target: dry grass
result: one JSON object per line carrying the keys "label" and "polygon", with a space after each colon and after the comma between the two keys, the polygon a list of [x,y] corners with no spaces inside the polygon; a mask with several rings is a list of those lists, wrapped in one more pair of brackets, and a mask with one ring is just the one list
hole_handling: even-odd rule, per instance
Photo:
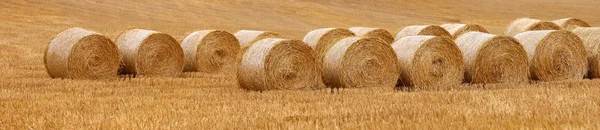
{"label": "dry grass", "polygon": [[[328,89],[313,91],[285,91],[251,92],[238,88],[235,80],[226,75],[211,75],[200,73],[183,73],[181,78],[122,79],[118,81],[95,81],[50,79],[44,68],[43,59],[45,48],[52,38],[65,28],[80,27],[96,31],[114,39],[123,30],[134,27],[156,30],[172,35],[176,39],[182,39],[188,34],[196,30],[211,29],[221,29],[232,33],[242,29],[270,30],[295,39],[301,39],[310,30],[323,27],[333,27],[372,26],[392,31],[407,25],[424,24],[437,24],[458,22],[469,23],[479,23],[494,34],[501,34],[512,20],[522,17],[533,17],[543,19],[557,19],[565,17],[578,17],[593,25],[600,22],[600,18],[594,14],[600,1],[591,0],[573,1],[556,1],[520,0],[500,2],[486,0],[469,2],[439,1],[434,2],[420,1],[407,2],[403,1],[329,1],[273,1],[269,0],[243,1],[160,1],[141,3],[125,1],[116,4],[112,1],[1,1],[0,24],[0,58],[0,129],[60,129],[101,128],[106,129],[129,128],[134,129],[153,128],[258,129],[262,128],[301,129],[325,128],[383,129],[421,128],[440,129],[464,128],[481,129],[553,128],[557,129],[576,128],[600,128],[600,95],[599,80],[582,80],[528,84],[515,86],[505,85],[493,85],[460,86],[451,91],[428,91],[406,92],[381,87],[352,89],[342,89],[333,94]],[[463,6],[476,2],[477,6]],[[521,5],[535,5],[536,9]]]}

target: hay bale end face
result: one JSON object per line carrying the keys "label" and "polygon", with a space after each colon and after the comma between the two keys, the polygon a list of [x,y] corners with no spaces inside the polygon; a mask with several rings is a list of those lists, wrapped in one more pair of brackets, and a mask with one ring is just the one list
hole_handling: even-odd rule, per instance
{"label": "hay bale end face", "polygon": [[529,58],[531,78],[535,80],[548,81],[566,80],[575,79],[582,79],[587,72],[588,66],[588,54],[583,44],[583,41],[575,34],[569,31],[561,30],[541,30],[539,31],[530,31],[517,34],[515,37],[523,46],[527,53]]}
{"label": "hay bale end face", "polygon": [[341,40],[332,46],[326,54],[323,60],[323,66],[324,70],[323,77],[325,83],[328,87],[335,88],[350,88],[373,87],[386,87],[393,88],[397,82],[399,76],[400,68],[393,50],[388,43],[383,43],[380,39],[373,38],[350,37]]}
{"label": "hay bale end face", "polygon": [[310,32],[304,37],[303,42],[309,45],[317,53],[317,57],[318,59],[322,59],[329,49],[329,48],[340,40],[348,37],[352,37],[356,35],[351,31],[347,29],[335,28],[320,28],[322,29],[317,29]]}
{"label": "hay bale end face", "polygon": [[476,24],[442,24],[444,25],[439,26],[443,28],[451,34],[453,39],[455,39],[459,37],[461,35],[470,32],[474,31],[477,32],[489,33],[483,26]]}
{"label": "hay bale end face", "polygon": [[239,67],[238,80],[242,88],[259,91],[270,90],[287,90],[314,89],[322,87],[321,72],[320,66],[317,61],[315,52],[310,47],[298,40],[293,40],[274,38],[269,38],[258,41],[248,48],[247,52],[244,54]]}
{"label": "hay bale end face", "polygon": [[234,35],[239,41],[241,47],[247,47],[252,45],[250,44],[252,44],[257,41],[268,38],[281,38],[283,37],[279,34],[274,32],[266,31],[247,30],[241,30],[237,32]]}
{"label": "hay bale end face", "polygon": [[377,28],[359,27],[353,27],[348,29],[353,32],[356,36],[370,38],[377,38],[384,41],[385,42],[390,44],[393,42],[394,38],[391,33],[384,29]]}
{"label": "hay bale end face", "polygon": [[463,56],[460,50],[451,38],[435,36],[407,36],[396,41],[392,46],[397,56],[397,59],[403,68],[401,75],[401,82],[397,85],[402,86],[412,86],[415,88],[433,90],[440,90],[451,89],[452,86],[458,86],[462,82],[464,74],[464,67]]}
{"label": "hay bale end face", "polygon": [[560,26],[552,22],[539,20],[537,19],[526,18],[522,18],[514,21],[508,26],[506,32],[505,30],[505,35],[510,36],[514,36],[520,33],[528,31],[543,30],[558,30],[562,29]]}
{"label": "hay bale end face", "polygon": [[558,25],[567,30],[571,30],[580,27],[592,27],[588,23],[582,20],[575,18],[562,18],[564,19],[560,19],[552,21],[554,23]]}
{"label": "hay bale end face", "polygon": [[465,81],[469,83],[503,83],[516,84],[528,82],[529,75],[528,60],[527,54],[522,45],[514,38],[505,36],[500,36],[479,32],[470,32],[460,36],[456,39],[456,43],[463,54],[465,66]]}
{"label": "hay bale end face", "polygon": [[52,40],[49,44],[44,57],[45,66],[49,75],[53,78],[87,79],[104,79],[117,77],[119,65],[119,52],[117,46],[108,38],[98,33],[80,28],[71,28],[63,31],[56,36]]}
{"label": "hay bale end face", "polygon": [[409,26],[404,28],[396,34],[395,39],[396,40],[398,40],[404,37],[409,36],[426,35],[435,36],[439,36],[443,37],[452,38],[451,34],[443,28],[439,26],[435,25],[421,25],[417,26]]}
{"label": "hay bale end face", "polygon": [[122,33],[117,37],[116,42],[119,47],[120,52],[122,56],[121,61],[121,74],[130,74],[147,77],[177,77],[182,73],[184,66],[184,54],[182,49],[178,42],[173,38],[170,35],[150,30],[136,29],[131,29]]}
{"label": "hay bale end face", "polygon": [[208,73],[212,73],[233,74],[237,67],[238,63],[236,62],[236,58],[240,50],[240,45],[238,41],[235,36],[230,33],[225,31],[213,30],[204,30],[200,31],[197,31],[190,34],[182,40],[181,45],[185,56],[184,60],[185,64],[184,71],[195,71]]}
{"label": "hay bale end face", "polygon": [[582,27],[580,28],[576,28],[572,30],[571,31],[581,38],[585,46],[588,53],[589,70],[588,75],[589,78],[600,78],[600,57],[599,53],[600,49],[599,47],[600,43],[600,27]]}

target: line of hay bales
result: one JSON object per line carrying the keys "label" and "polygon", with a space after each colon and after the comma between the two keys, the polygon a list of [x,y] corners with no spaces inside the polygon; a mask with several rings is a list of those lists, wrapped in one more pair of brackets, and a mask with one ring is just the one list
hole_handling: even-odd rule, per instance
{"label": "line of hay bales", "polygon": [[100,79],[113,78],[120,74],[126,74],[144,77],[178,77],[183,72],[199,72],[213,74],[235,75],[241,87],[250,90],[288,90],[332,88],[390,87],[394,86],[430,90],[447,90],[462,83],[475,84],[490,84],[494,83],[519,84],[537,80],[548,81],[582,79],[586,76],[592,78],[600,78],[600,58],[598,45],[600,45],[600,28],[593,27],[581,20],[574,18],[559,19],[551,22],[528,18],[521,18],[511,23],[505,32],[506,36],[489,34],[485,27],[475,24],[455,24],[408,26],[402,29],[394,36],[389,32],[381,28],[355,27],[347,29],[339,28],[323,28],[310,31],[302,41],[285,38],[277,32],[249,30],[241,30],[234,34],[219,30],[202,30],[191,33],[179,42],[167,34],[150,30],[136,29],[126,30],[113,41],[99,33],[79,28],[72,28],[59,33],[50,43],[43,58],[48,74],[53,78],[84,79]]}

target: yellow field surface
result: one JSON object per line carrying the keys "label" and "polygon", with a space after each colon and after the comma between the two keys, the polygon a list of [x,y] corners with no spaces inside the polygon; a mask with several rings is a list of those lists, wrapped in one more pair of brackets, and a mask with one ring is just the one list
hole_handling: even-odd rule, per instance
{"label": "yellow field surface", "polygon": [[323,0],[186,0],[140,1],[134,2],[111,0],[88,1],[84,0],[2,0],[0,4],[0,129],[118,129],[178,129],[182,128],[247,129],[394,129],[404,128],[435,129],[469,128],[476,129],[555,128],[600,128],[600,80],[586,80],[510,85],[495,84],[487,85],[466,85],[458,87],[451,91],[398,91],[391,88],[369,88],[333,90],[252,92],[239,88],[233,76],[186,73],[180,78],[125,78],[115,81],[96,81],[51,79],[46,72],[43,63],[43,54],[49,41],[59,32],[69,27],[80,27],[102,33],[114,39],[121,31],[132,28],[152,29],[170,34],[179,40],[195,30],[218,29],[234,32],[243,29],[264,30],[278,32],[289,39],[300,39],[311,30],[324,27],[342,27],[364,26],[384,28],[394,33],[407,25],[455,23],[479,23],[495,34],[502,34],[509,23],[517,18],[528,17],[551,20],[568,17],[576,17],[584,20],[595,26],[600,25],[598,14],[600,1],[594,0],[368,0],[329,1]]}

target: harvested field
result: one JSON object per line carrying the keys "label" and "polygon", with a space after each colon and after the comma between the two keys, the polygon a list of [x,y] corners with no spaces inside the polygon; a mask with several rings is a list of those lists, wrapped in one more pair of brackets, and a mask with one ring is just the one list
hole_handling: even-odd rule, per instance
{"label": "harvested field", "polygon": [[178,77],[166,77],[134,78],[130,74],[114,80],[86,80],[54,79],[47,73],[44,63],[45,52],[51,40],[59,33],[68,28],[79,27],[99,33],[114,41],[122,31],[134,28],[154,30],[170,35],[178,41],[198,30],[220,30],[232,33],[242,30],[262,30],[276,32],[287,39],[302,40],[310,30],[328,27],[338,28],[367,27],[382,28],[395,35],[402,28],[412,25],[439,25],[447,23],[477,23],[494,35],[503,35],[509,24],[516,19],[527,17],[545,20],[553,20],[572,17],[584,20],[592,26],[599,26],[600,20],[596,15],[600,1],[594,0],[567,1],[557,0],[521,0],[505,1],[483,0],[446,1],[385,0],[377,1],[318,1],[314,0],[298,1],[283,1],[263,0],[241,1],[233,0],[211,1],[173,0],[145,2],[108,0],[104,1],[24,0],[19,1],[7,0],[0,3],[0,78],[0,129],[339,129],[596,129],[600,128],[600,80],[594,79],[567,80],[547,82],[535,81],[518,85],[496,84],[464,84],[441,91],[418,90],[408,91],[385,87],[301,90],[251,91],[241,88],[235,76],[197,72],[184,72]]}

